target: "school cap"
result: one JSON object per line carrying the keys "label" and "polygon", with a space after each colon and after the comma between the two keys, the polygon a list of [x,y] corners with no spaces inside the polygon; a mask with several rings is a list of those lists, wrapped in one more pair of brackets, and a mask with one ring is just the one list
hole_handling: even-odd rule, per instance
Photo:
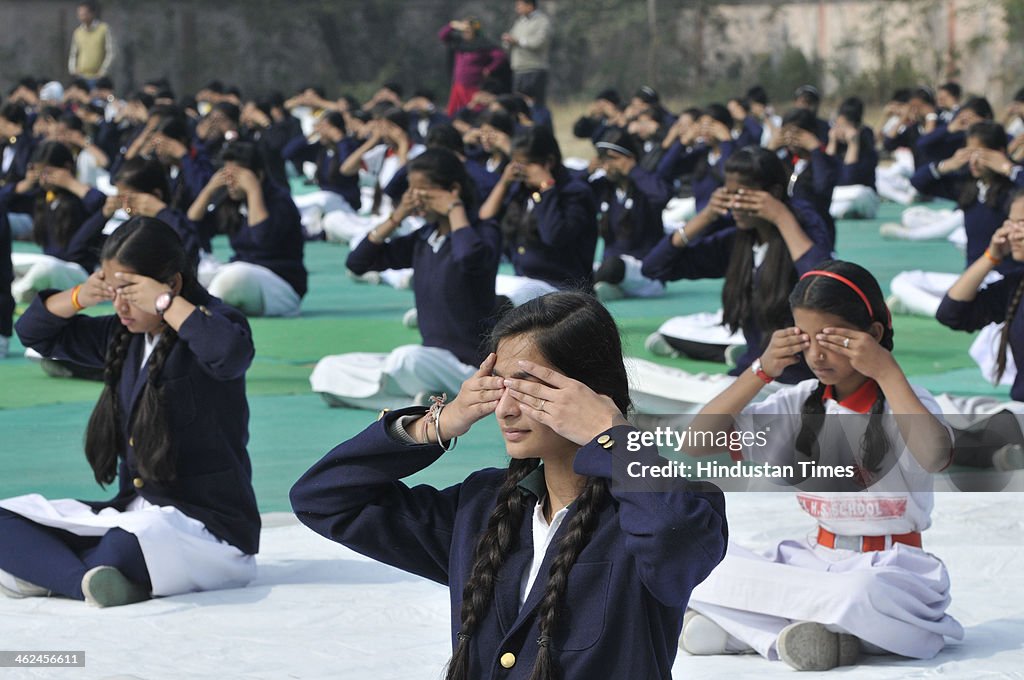
{"label": "school cap", "polygon": [[613,88],[606,88],[598,93],[595,98],[595,100],[604,100],[609,102],[618,107],[621,106],[621,98],[617,90]]}
{"label": "school cap", "polygon": [[806,97],[811,98],[817,101],[821,101],[821,95],[819,90],[814,85],[806,84],[797,88],[794,94],[794,98]]}
{"label": "school cap", "polygon": [[639,88],[633,96],[648,104],[658,104],[660,101],[660,97],[657,91],[651,86],[646,85]]}
{"label": "school cap", "polygon": [[54,101],[62,100],[64,95],[64,89],[62,84],[57,81],[49,81],[40,89],[40,99]]}

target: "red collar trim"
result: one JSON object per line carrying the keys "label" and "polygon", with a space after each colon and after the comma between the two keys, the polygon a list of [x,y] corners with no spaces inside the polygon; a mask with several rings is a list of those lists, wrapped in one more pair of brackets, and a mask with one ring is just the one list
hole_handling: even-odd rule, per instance
{"label": "red collar trim", "polygon": [[[838,402],[840,406],[861,414],[865,414],[869,412],[877,399],[879,390],[877,383],[873,380],[867,380],[853,393],[846,398]],[[833,391],[833,386],[826,385],[822,398],[823,402],[830,399],[834,400]]]}

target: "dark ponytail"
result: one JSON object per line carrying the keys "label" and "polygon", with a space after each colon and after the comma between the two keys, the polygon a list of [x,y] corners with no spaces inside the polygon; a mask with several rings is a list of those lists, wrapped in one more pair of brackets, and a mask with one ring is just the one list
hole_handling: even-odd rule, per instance
{"label": "dark ponytail", "polygon": [[[722,290],[723,323],[733,332],[742,328],[751,317],[763,333],[766,342],[774,331],[790,325],[792,321],[788,295],[797,281],[797,274],[791,255],[777,228],[773,228],[767,238],[767,250],[760,271],[760,285],[755,286],[753,248],[757,243],[758,234],[755,229],[737,230]],[[741,184],[769,192],[783,203],[787,203],[785,192],[789,176],[782,162],[773,152],[758,146],[748,146],[731,155],[725,165],[725,173],[738,176]]]}
{"label": "dark ponytail", "polygon": [[[42,188],[36,197],[33,215],[33,240],[39,245],[45,248],[51,240],[65,248],[84,218],[84,212],[79,198],[66,190],[57,188],[49,190]],[[54,141],[47,141],[39,145],[31,155],[30,165],[66,169],[74,175],[75,169],[75,160],[70,150],[64,144]]]}
{"label": "dark ponytail", "polygon": [[[170,284],[179,273],[183,279],[180,296],[195,304],[205,303],[209,296],[197,281],[194,265],[186,254],[179,237],[170,226],[155,218],[134,217],[116,230],[106,242],[101,253],[101,261],[115,260],[143,276]],[[177,339],[177,335],[170,327],[164,327],[159,341],[147,363],[147,382],[129,428],[139,472],[144,479],[166,482],[175,479],[175,462],[161,379],[162,368]],[[97,481],[103,486],[115,479],[118,456],[125,452],[124,431],[126,413],[120,401],[118,389],[127,352],[133,336],[125,327],[119,327],[109,344],[104,375],[104,388],[90,418],[85,437],[85,452]]]}
{"label": "dark ponytail", "polygon": [[[884,329],[879,344],[891,353],[894,347],[891,317],[878,281],[867,270],[853,263],[836,260],[824,263],[815,270],[831,273],[847,279],[863,292],[870,306],[871,311],[854,289],[840,280],[820,275],[809,275],[799,281],[790,296],[790,303],[793,309],[802,309],[836,316],[867,333],[876,322]],[[869,473],[878,472],[891,443],[884,427],[885,396],[880,389],[870,411],[870,418],[860,445],[861,467]],[[820,445],[819,436],[825,413],[823,402],[825,386],[821,382],[806,400],[801,411],[801,429],[797,436],[795,447],[797,452],[816,464],[820,459]]]}
{"label": "dark ponytail", "polygon": [[[624,415],[631,405],[618,330],[609,312],[592,296],[581,293],[565,292],[541,296],[509,311],[496,325],[491,338],[492,352],[503,339],[527,335],[544,358],[566,376],[581,381],[596,392],[609,396]],[[486,529],[478,542],[472,569],[463,592],[460,626],[455,648],[445,680],[470,680],[469,647],[479,622],[492,606],[495,579],[508,554],[518,546],[514,545],[527,509],[526,493],[517,486],[540,462],[536,459],[511,461]],[[592,536],[600,512],[610,499],[607,481],[601,478],[587,478],[585,490],[573,503],[574,512],[558,545],[538,614],[539,648],[531,680],[555,680],[560,674],[551,649],[572,567]]]}

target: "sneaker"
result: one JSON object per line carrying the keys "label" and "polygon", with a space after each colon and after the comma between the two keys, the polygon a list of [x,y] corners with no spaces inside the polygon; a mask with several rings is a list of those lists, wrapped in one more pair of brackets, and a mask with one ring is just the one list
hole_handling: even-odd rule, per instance
{"label": "sneaker", "polygon": [[859,653],[859,639],[852,635],[830,632],[824,625],[813,622],[796,622],[785,627],[778,636],[777,647],[780,658],[794,669],[802,671],[824,671],[837,667],[856,663]]}
{"label": "sneaker", "polygon": [[992,463],[994,468],[999,471],[1008,472],[1016,470],[1024,469],[1024,448],[1019,444],[1008,444],[995,451],[992,458]]}
{"label": "sneaker", "polygon": [[414,329],[418,327],[418,313],[416,308],[411,308],[403,316],[402,323],[405,327]]}
{"label": "sneaker", "polygon": [[656,331],[647,337],[644,344],[646,350],[654,355],[663,357],[678,358],[680,355],[678,351],[670,345],[663,335]]}
{"label": "sneaker", "polygon": [[604,281],[598,281],[594,286],[594,291],[597,298],[602,302],[622,299],[626,296],[620,286]]}
{"label": "sneaker", "polygon": [[746,352],[747,348],[746,344],[736,344],[727,346],[724,352],[724,359],[727,366],[731,368],[736,368],[739,358]]}
{"label": "sneaker", "polygon": [[0,570],[0,593],[10,598],[20,599],[31,597],[50,597],[51,591],[16,577],[4,571]]}
{"label": "sneaker", "polygon": [[684,615],[682,631],[679,642],[679,647],[692,655],[717,655],[729,653],[727,649],[728,633],[710,619],[694,610],[690,609]]}
{"label": "sneaker", "polygon": [[905,315],[910,313],[907,307],[899,296],[895,294],[891,294],[884,300],[889,310],[890,314],[895,315]]}
{"label": "sneaker", "polygon": [[908,236],[909,230],[900,223],[888,222],[881,225],[879,229],[879,232],[882,237],[886,239],[891,239],[906,240]]}
{"label": "sneaker", "polygon": [[134,603],[150,599],[150,593],[148,589],[127,579],[118,569],[110,566],[98,566],[87,571],[83,578],[81,586],[86,602],[101,607],[120,606]]}
{"label": "sneaker", "polygon": [[346,269],[346,273],[349,279],[362,283],[367,283],[373,285],[379,285],[381,282],[381,277],[379,272],[373,271],[369,271],[361,275],[356,274],[350,270]]}

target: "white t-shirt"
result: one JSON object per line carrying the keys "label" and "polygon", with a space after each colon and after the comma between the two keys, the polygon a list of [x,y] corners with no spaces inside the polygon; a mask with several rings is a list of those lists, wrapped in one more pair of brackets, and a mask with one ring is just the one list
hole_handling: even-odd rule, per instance
{"label": "white t-shirt", "polygon": [[[896,421],[890,418],[884,421],[890,444],[880,471],[862,492],[797,491],[797,501],[821,526],[838,535],[875,536],[920,532],[930,527],[930,515],[934,503],[932,478],[904,445]],[[778,391],[761,402],[749,404],[735,421],[737,430],[756,433],[770,423],[766,446],[744,448],[742,453],[744,460],[775,465],[793,464],[793,447],[801,426],[800,414],[805,401],[818,386],[818,380],[810,379]],[[820,448],[819,468],[857,465],[861,439],[868,420],[865,416],[853,418],[826,418],[819,436]],[[869,383],[841,403],[829,398],[825,400],[825,415],[851,415],[867,413],[874,400],[874,383]],[[941,409],[927,390],[915,387],[914,392],[928,411],[934,415],[949,429],[942,418]],[[893,413],[887,402],[884,413]],[[827,445],[832,440],[838,445]]]}

